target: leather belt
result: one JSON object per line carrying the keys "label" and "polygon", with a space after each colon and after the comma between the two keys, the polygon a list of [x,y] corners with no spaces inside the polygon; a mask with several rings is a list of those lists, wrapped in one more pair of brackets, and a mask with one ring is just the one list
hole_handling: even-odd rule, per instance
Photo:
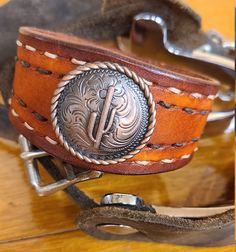
{"label": "leather belt", "polygon": [[64,161],[80,167],[115,173],[128,174],[143,174],[163,172],[180,168],[188,163],[197,147],[197,143],[202,133],[214,99],[218,90],[218,82],[209,78],[193,73],[171,68],[164,69],[161,65],[145,62],[130,55],[125,55],[119,51],[108,47],[103,47],[92,42],[75,37],[39,29],[27,27],[22,27],[19,31],[19,36],[17,40],[17,58],[11,103],[10,119],[19,132],[29,139],[35,146]]}

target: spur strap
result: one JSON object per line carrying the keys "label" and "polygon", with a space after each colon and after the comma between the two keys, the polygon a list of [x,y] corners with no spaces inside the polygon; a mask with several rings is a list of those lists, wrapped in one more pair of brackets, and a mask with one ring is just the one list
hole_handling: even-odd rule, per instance
{"label": "spur strap", "polygon": [[[211,247],[228,245],[233,243],[234,237],[234,205],[214,207],[179,207],[170,207],[151,205],[146,204],[143,200],[136,196],[127,194],[111,194],[105,195],[99,204],[88,197],[84,192],[80,190],[78,186],[72,185],[63,190],[75,201],[75,202],[83,211],[78,216],[76,223],[79,229],[91,235],[100,239],[111,240],[126,240],[147,241],[194,246],[204,246]],[[39,159],[39,161],[51,176],[57,181],[64,178],[59,171],[58,167],[52,162],[51,158],[44,157]],[[75,175],[77,171],[75,167],[74,171]]]}
{"label": "spur strap", "polygon": [[11,101],[10,120],[20,133],[37,147],[66,162],[85,168],[108,172],[126,174],[143,174],[163,172],[179,168],[187,164],[191,159],[203,130],[214,99],[218,89],[218,82],[201,75],[176,69],[164,68],[160,65],[146,62],[131,55],[126,55],[117,50],[75,37],[59,33],[28,27],[21,27],[17,41],[17,58]]}
{"label": "spur strap", "polygon": [[[100,203],[95,202],[76,186],[72,185],[63,190],[82,210],[77,219],[76,223],[79,229],[91,235],[100,239],[111,240],[130,240],[155,242],[194,246],[201,246],[212,247],[233,244],[234,236],[234,205],[229,205],[214,207],[170,207],[146,204],[142,199],[135,195],[115,193],[105,195],[102,199]],[[43,166],[46,171],[57,181],[65,178],[50,157],[43,157],[38,160]],[[73,175],[78,176],[78,170],[74,167]]]}
{"label": "spur strap", "polygon": [[[156,207],[156,214],[148,208],[144,209],[142,208],[136,209],[131,206],[126,206],[116,205],[111,206],[107,205],[100,206],[95,202],[89,198],[75,186],[72,185],[64,189],[78,205],[80,208],[85,209],[78,219],[78,224],[81,229],[90,234],[99,238],[106,239],[126,239],[150,241],[155,241],[167,243],[202,246],[218,246],[232,243],[234,234],[234,217],[233,206],[227,208],[221,213],[217,212],[215,216],[210,217],[206,215],[195,219],[194,216],[181,216],[173,217],[173,213],[168,212],[166,208]],[[39,146],[40,142],[37,133],[29,134],[28,128],[33,127],[29,124],[25,122],[21,129],[20,122],[21,117],[13,109],[14,116],[10,116],[17,126],[18,131],[24,132],[35,145]],[[91,29],[91,25],[86,19],[80,27],[82,28],[87,24],[89,33],[88,37],[105,35],[109,34],[117,35],[117,29],[113,29],[105,32],[104,26],[100,24]],[[52,163],[50,158],[44,157],[39,160],[56,181],[60,181],[63,177],[56,166]],[[133,226],[130,233],[122,236],[104,232],[109,227],[108,223],[127,228]],[[4,108],[0,114],[3,119],[0,123],[6,122],[4,125],[0,124],[3,128],[2,135],[5,137],[10,137],[15,139],[15,135],[11,136],[4,130],[10,128],[7,122],[5,114],[6,110]],[[102,24],[107,25],[106,28],[110,28],[110,19],[113,20],[113,16],[124,13],[119,9],[114,8],[109,21],[105,20]],[[45,86],[44,92],[40,92],[40,96],[33,96],[31,97],[39,101],[38,104],[43,107],[46,103],[40,99],[46,96],[47,91]],[[65,30],[71,32],[69,28],[73,27],[73,33],[80,33],[81,29],[75,29],[79,26],[71,26],[78,21],[73,20],[69,25],[65,25]],[[130,23],[124,18],[118,18],[121,23],[120,28],[130,29]],[[163,3],[158,1],[156,3],[158,8],[149,8],[152,10],[157,10],[164,14],[167,12],[161,10],[159,5]],[[139,9],[133,14],[138,13],[147,7],[149,3],[155,1],[138,1],[145,2],[144,7]],[[26,23],[29,19],[32,25],[32,18],[27,17],[24,21],[21,16],[17,23],[21,22]],[[19,4],[18,8],[12,8],[11,12],[21,7],[20,1],[11,1],[10,4]],[[37,77],[31,84],[33,88],[37,82]],[[42,120],[44,120],[39,113],[33,113]],[[22,107],[28,104],[18,100]],[[4,46],[9,48],[10,39]],[[173,12],[171,16],[175,14],[174,8],[169,7]],[[126,163],[131,166],[133,162],[124,162],[122,165]],[[135,0],[134,8],[139,8]],[[26,50],[34,50],[33,45]],[[195,103],[197,100],[193,99],[194,103],[193,107],[197,107]],[[37,9],[38,10],[44,6],[40,4]],[[52,149],[53,145],[49,145],[48,150]],[[30,15],[30,13],[36,13],[28,11],[26,15]],[[6,85],[10,85],[10,81],[6,81]],[[130,15],[130,11],[127,11],[129,17],[134,15]],[[187,40],[187,45],[193,45]],[[179,25],[181,32],[183,25]],[[216,93],[209,91],[209,95]],[[48,6],[43,12],[48,11]],[[139,172],[144,168],[139,167]],[[107,1],[113,4],[115,1]],[[179,23],[179,15],[176,15]],[[34,93],[31,89],[28,93]],[[75,168],[75,174],[79,169]],[[170,126],[168,122],[165,126]],[[8,38],[6,35],[2,38]],[[97,168],[102,167],[99,164]],[[181,210],[177,209],[175,213]],[[75,69],[74,67],[67,70]],[[160,171],[159,165],[157,170]],[[192,25],[188,26],[192,29]],[[121,34],[125,33],[121,30]],[[79,2],[75,1],[76,5]],[[124,21],[127,26],[124,26]],[[197,41],[195,38],[193,42]],[[174,89],[171,90],[178,92]],[[200,91],[196,92],[201,94]],[[38,21],[36,20],[36,26]],[[184,83],[188,84],[188,81]]]}

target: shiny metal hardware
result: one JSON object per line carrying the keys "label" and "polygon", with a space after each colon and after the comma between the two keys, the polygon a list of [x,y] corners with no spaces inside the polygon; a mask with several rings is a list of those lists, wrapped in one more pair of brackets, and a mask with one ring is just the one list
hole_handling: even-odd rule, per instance
{"label": "shiny metal hardware", "polygon": [[211,122],[218,121],[233,117],[235,113],[235,111],[234,110],[230,110],[228,111],[224,111],[220,112],[222,111],[216,112],[218,111],[209,114],[208,119],[207,117],[207,122]]}
{"label": "shiny metal hardware", "polygon": [[224,40],[219,34],[214,31],[209,31],[208,36],[212,43],[204,44],[192,50],[188,50],[184,48],[180,48],[168,40],[168,28],[165,20],[161,17],[154,13],[140,13],[133,18],[133,22],[131,32],[131,38],[134,37],[134,33],[137,33],[137,25],[144,21],[148,21],[156,23],[161,29],[163,34],[163,42],[164,46],[170,53],[194,59],[221,66],[229,69],[234,71],[234,59],[229,57],[229,52],[234,51],[234,43]]}
{"label": "shiny metal hardware", "polygon": [[[229,210],[233,210],[235,208],[234,205],[221,206],[217,207],[177,207],[161,206],[151,205],[152,208],[154,208],[157,214],[163,215],[171,217],[186,218],[199,218],[208,217],[223,213]],[[111,194],[106,194],[101,200],[101,205],[120,205],[135,206],[139,209],[140,204],[144,205],[144,200],[135,195],[120,193],[109,193]]]}
{"label": "shiny metal hardware", "polygon": [[[163,18],[154,13],[139,13],[133,18],[133,22],[130,35],[131,39],[136,38],[140,38],[139,33],[138,27],[144,22],[151,22],[157,25],[161,29],[163,36],[163,43],[165,48],[169,53],[205,62],[212,64],[217,65],[225,69],[230,75],[234,76],[235,63],[234,60],[235,45],[234,42],[230,42],[221,37],[216,31],[210,31],[206,34],[209,39],[207,44],[198,45],[194,48],[190,49],[179,47],[175,44],[169,40],[168,33],[168,29],[167,24]],[[216,111],[212,111],[209,116],[207,121],[212,122],[222,120],[227,118],[231,118],[235,112],[233,107],[231,110],[218,112]],[[229,91],[219,91],[218,98],[223,101],[234,101],[234,88]]]}
{"label": "shiny metal hardware", "polygon": [[119,163],[131,158],[141,150],[149,140],[155,127],[156,117],[156,112],[155,103],[149,87],[150,82],[140,77],[134,72],[125,67],[109,62],[91,62],[79,67],[65,75],[58,85],[51,100],[51,119],[55,133],[58,138],[60,143],[74,156],[86,162],[98,165],[106,165]]}
{"label": "shiny metal hardware", "polygon": [[46,152],[39,150],[34,150],[33,151],[32,146],[28,140],[22,135],[19,136],[19,142],[22,154],[20,156],[24,161],[27,171],[29,180],[31,184],[32,185],[39,196],[43,196],[57,192],[57,191],[62,190],[66,188],[71,185],[88,180],[93,179],[99,178],[101,177],[103,173],[98,171],[89,171],[83,172],[78,176],[75,178],[70,180],[68,179],[63,179],[53,183],[47,184],[42,184],[36,161],[35,159],[42,157],[48,156],[50,155]]}
{"label": "shiny metal hardware", "polygon": [[[105,194],[101,200],[101,205],[115,205],[113,206],[119,205],[135,207],[139,208],[141,206],[145,205],[143,199],[142,199],[135,195],[122,193],[113,193],[109,194]],[[122,235],[128,235],[133,234],[139,232],[138,230],[130,226],[126,225],[119,224],[103,223],[105,224],[101,224],[97,225],[97,229],[104,232],[111,234]]]}
{"label": "shiny metal hardware", "polygon": [[122,193],[111,193],[113,194],[108,194],[104,195],[102,199],[101,200],[101,205],[112,205],[117,204],[133,206],[139,206],[145,202],[142,199],[135,195]]}
{"label": "shiny metal hardware", "polygon": [[[152,205],[158,215],[160,215],[177,218],[185,218],[196,219],[209,217],[224,213],[230,210],[234,210],[234,205],[223,206],[217,207],[176,207],[160,206],[156,206]],[[105,195],[102,201],[102,205],[109,205],[113,206],[122,205],[136,206],[136,204],[139,200],[138,196],[127,194],[121,194],[115,193],[113,194]],[[97,224],[96,228],[101,231],[114,235],[129,235],[134,234],[140,231],[129,225],[118,224],[114,223],[102,223],[98,225]]]}

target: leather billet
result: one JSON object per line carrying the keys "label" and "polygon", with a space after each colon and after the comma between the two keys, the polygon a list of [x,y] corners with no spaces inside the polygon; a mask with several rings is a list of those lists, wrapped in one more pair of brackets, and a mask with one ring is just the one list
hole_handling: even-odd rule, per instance
{"label": "leather billet", "polygon": [[[162,172],[179,168],[188,163],[197,147],[197,143],[202,133],[213,102],[219,87],[218,82],[201,75],[180,70],[165,69],[159,65],[153,65],[132,56],[126,55],[117,50],[103,47],[92,42],[63,34],[27,27],[21,27],[17,41],[17,57],[11,102],[10,119],[19,132],[25,136],[37,147],[66,162],[83,167],[108,172],[126,174],[144,174]],[[72,87],[72,82],[87,82],[90,78],[89,91],[84,91],[87,96],[90,91],[90,97],[78,97],[80,91],[87,88],[77,84]],[[81,124],[77,133],[78,139],[68,135],[68,129],[77,130],[74,126],[82,117],[73,115],[83,113]],[[113,85],[115,89],[108,102],[108,109],[105,116],[102,116],[104,105],[107,100],[109,85]],[[87,108],[88,111],[75,108],[80,99],[87,99],[92,107]],[[122,145],[120,139],[125,138],[125,129],[128,132],[133,130],[133,139]],[[91,121],[91,113],[94,118],[92,132],[90,136],[86,129]],[[100,147],[90,147],[94,142],[100,133]],[[63,96],[71,97],[72,93],[76,96],[71,99],[65,99],[68,104],[62,104]],[[124,113],[132,114],[135,110],[137,114],[132,119],[125,116]],[[118,108],[125,100],[127,104],[125,109]],[[77,86],[81,89],[77,93],[72,89]],[[96,100],[94,105],[91,105],[94,97],[101,97]],[[65,119],[69,107],[70,113],[70,118]],[[105,120],[104,126],[99,128],[101,120]],[[87,80],[81,77],[82,72],[86,75]],[[56,117],[60,121],[59,126],[55,121]],[[77,99],[75,104],[68,102]],[[123,91],[119,94],[120,85]],[[64,111],[58,112],[58,107]],[[64,115],[64,119],[58,115]],[[125,127],[119,127],[123,123]],[[71,112],[72,107],[76,110]],[[71,125],[67,126],[70,120]]]}

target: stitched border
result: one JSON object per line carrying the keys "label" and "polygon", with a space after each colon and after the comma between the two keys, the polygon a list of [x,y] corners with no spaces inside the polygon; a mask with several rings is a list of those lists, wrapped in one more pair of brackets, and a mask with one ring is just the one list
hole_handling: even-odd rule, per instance
{"label": "stitched border", "polygon": [[186,146],[189,145],[193,144],[199,141],[199,138],[194,138],[189,141],[184,142],[180,143],[164,144],[156,144],[148,143],[146,147],[152,149],[152,150],[154,149],[158,150],[173,149],[171,148],[176,149],[181,148]]}
{"label": "stitched border", "polygon": [[[146,148],[154,150],[160,149],[161,150],[168,149],[186,147],[184,146],[190,145],[199,141],[200,138],[194,138],[189,141],[179,143],[165,144],[156,144],[148,143],[146,146]],[[48,119],[47,121],[43,120],[41,120],[37,117],[35,116],[34,111],[29,111],[31,110],[27,107],[27,104],[25,104],[26,106],[23,107],[19,102],[18,104],[23,108],[28,110],[28,112],[34,115],[38,122],[45,123],[49,124]],[[34,128],[26,122],[25,122],[19,118],[19,119],[25,127],[32,131],[34,131]],[[12,106],[11,108],[11,112],[14,117],[19,117],[19,116],[16,112]],[[39,134],[40,135],[47,138],[47,140],[49,140],[50,141],[48,136]],[[11,105],[12,97],[11,99],[10,97],[9,102],[8,100],[10,107]],[[16,100],[18,99],[16,98],[18,97],[14,96]],[[53,142],[57,142],[55,141],[51,139]],[[40,117],[41,115],[37,113]],[[42,117],[44,118],[43,115]]]}
{"label": "stitched border", "polygon": [[[43,51],[29,45],[25,44],[18,40],[16,40],[16,43],[18,47],[21,47],[26,49],[27,50],[33,52],[31,53],[37,52],[42,55],[51,59],[63,58],[64,59],[69,61],[73,64],[78,65],[83,65],[87,63],[87,62],[74,58],[67,58],[57,54],[52,53],[47,51]],[[159,88],[166,92],[174,93],[180,95],[184,95],[188,96],[192,98],[199,99],[206,99],[213,100],[218,96],[216,95],[206,95],[199,93],[195,92],[193,93],[189,93],[187,92],[174,87],[163,88],[161,88],[159,84]]]}
{"label": "stitched border", "polygon": [[21,60],[18,58],[16,58],[16,62],[19,62],[22,67],[28,69],[33,70],[31,71],[36,71],[38,73],[42,75],[51,75],[49,76],[59,80],[64,76],[63,74],[59,74],[42,68],[33,66],[29,63],[25,61]]}
{"label": "stitched border", "polygon": [[16,43],[18,47],[22,47],[32,52],[37,52],[42,55],[51,59],[62,58],[69,61],[73,64],[78,65],[83,65],[87,63],[87,62],[74,58],[67,58],[60,55],[55,54],[47,51],[44,51],[37,49],[36,48],[26,44],[23,44],[21,41],[17,40],[16,39]]}
{"label": "stitched border", "polygon": [[[176,161],[190,158],[192,154],[198,150],[198,148],[196,147],[193,152],[186,154],[183,155],[178,158],[168,159],[164,159],[156,161],[150,161],[146,160],[140,161],[131,161],[131,163],[135,163],[141,165],[147,165],[153,163],[163,163],[168,164],[176,162]],[[19,116],[13,108],[11,108],[11,112],[13,116],[18,118],[18,119],[28,130],[33,131],[34,129],[27,123],[22,121]],[[48,136],[38,135],[38,137],[44,138],[46,141],[52,145],[58,145],[58,142],[55,141],[49,137]]]}
{"label": "stitched border", "polygon": [[203,116],[207,115],[212,111],[210,110],[199,110],[187,107],[178,106],[174,104],[170,104],[163,101],[157,101],[157,105],[168,110],[175,111],[180,111],[184,112],[188,114],[194,115],[198,114]]}
{"label": "stitched border", "polygon": [[[166,109],[181,111],[186,113],[190,115],[194,115],[198,114],[203,116],[207,115],[212,111],[208,110],[199,110],[187,107],[183,107],[178,105],[172,104],[167,103],[163,101],[156,101],[156,105]],[[25,104],[24,105],[23,107],[27,106],[26,105],[24,101],[15,95],[14,95],[19,101],[19,105]],[[23,67],[30,68],[30,66],[25,66],[25,63],[21,63]],[[61,77],[59,78],[59,74],[58,77],[59,80]],[[35,68],[31,69],[34,70],[35,70]],[[20,60],[19,62],[21,62]]]}
{"label": "stitched border", "polygon": [[[11,107],[11,114],[15,117],[17,117],[22,124],[29,130],[31,131],[35,131],[36,132],[34,128],[26,122],[23,121],[19,116],[14,109],[14,108]],[[59,143],[48,136],[46,135],[37,134],[41,137],[42,137],[51,144],[53,145],[57,145]]]}

